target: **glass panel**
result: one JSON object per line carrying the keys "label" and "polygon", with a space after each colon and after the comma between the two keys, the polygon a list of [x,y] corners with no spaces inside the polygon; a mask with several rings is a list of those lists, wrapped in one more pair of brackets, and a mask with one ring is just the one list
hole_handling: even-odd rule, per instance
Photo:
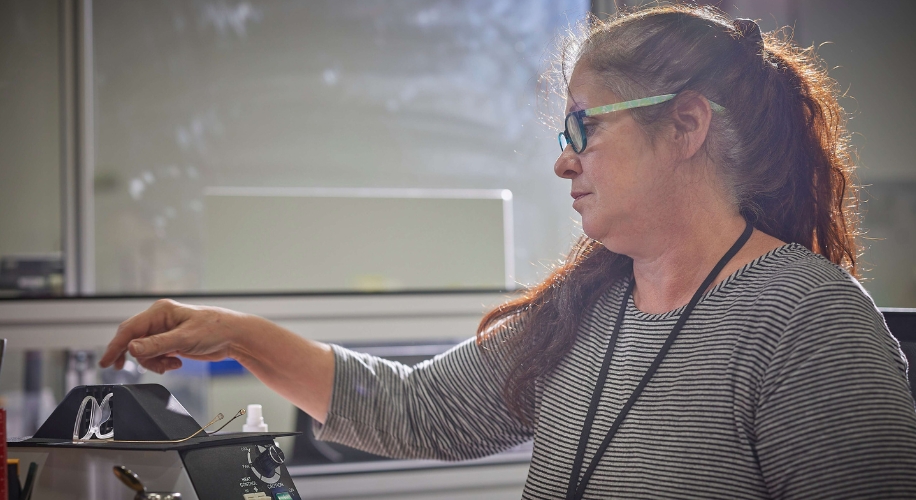
{"label": "glass panel", "polygon": [[60,202],[60,160],[59,59],[58,2],[54,0],[0,2],[0,127],[0,248],[0,296],[61,294],[62,288]]}
{"label": "glass panel", "polygon": [[[341,188],[511,190],[514,220],[509,226],[518,282],[529,283],[542,274],[544,261],[552,261],[566,251],[576,231],[566,185],[556,179],[551,168],[556,157],[556,116],[544,125],[548,104],[538,93],[538,77],[556,35],[587,12],[589,3],[581,0],[499,1],[309,1],[216,2],[95,0],[93,9],[95,64],[97,293],[190,292],[206,289],[207,188]],[[331,287],[341,289],[412,287],[371,273]],[[318,241],[323,248],[373,244],[357,223],[343,241]],[[420,244],[450,236],[444,215]],[[328,289],[303,280],[299,290]],[[250,259],[271,259],[269,248]],[[446,281],[433,288],[463,287]],[[398,238],[395,227],[381,238]],[[338,210],[350,209],[344,195]],[[499,237],[483,244],[504,245]],[[272,216],[282,222],[283,212]]]}

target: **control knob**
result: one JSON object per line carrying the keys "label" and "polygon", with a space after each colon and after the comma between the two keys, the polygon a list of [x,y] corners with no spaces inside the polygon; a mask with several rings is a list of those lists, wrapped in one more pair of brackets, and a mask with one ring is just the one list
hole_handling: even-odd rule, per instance
{"label": "control knob", "polygon": [[275,473],[277,468],[284,463],[285,457],[283,453],[278,447],[272,445],[267,447],[267,449],[251,462],[251,466],[260,474],[265,478],[273,476]]}

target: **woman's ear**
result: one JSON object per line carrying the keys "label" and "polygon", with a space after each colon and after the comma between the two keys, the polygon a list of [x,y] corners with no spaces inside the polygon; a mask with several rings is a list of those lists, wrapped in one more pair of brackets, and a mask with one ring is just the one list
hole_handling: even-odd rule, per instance
{"label": "woman's ear", "polygon": [[711,121],[712,111],[708,100],[699,93],[687,91],[680,94],[675,98],[671,119],[674,129],[674,142],[680,154],[682,160],[689,160],[695,156],[705,142]]}

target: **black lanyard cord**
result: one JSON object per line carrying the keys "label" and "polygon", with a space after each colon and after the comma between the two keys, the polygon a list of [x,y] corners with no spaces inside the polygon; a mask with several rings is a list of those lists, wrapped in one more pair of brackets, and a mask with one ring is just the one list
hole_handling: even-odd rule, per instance
{"label": "black lanyard cord", "polygon": [[625,315],[627,304],[635,285],[635,279],[632,279],[623,297],[616,321],[598,377],[581,435],[568,486],[566,499],[579,500],[583,497],[586,486],[605,452],[629,411],[660,365],[693,310],[713,281],[727,264],[744,245],[752,234],[753,226],[747,222],[744,232],[719,261],[697,290],[685,308],[656,357],[627,401],[623,406],[580,480],[578,476],[583,464],[591,427],[597,411],[610,366],[617,340]]}

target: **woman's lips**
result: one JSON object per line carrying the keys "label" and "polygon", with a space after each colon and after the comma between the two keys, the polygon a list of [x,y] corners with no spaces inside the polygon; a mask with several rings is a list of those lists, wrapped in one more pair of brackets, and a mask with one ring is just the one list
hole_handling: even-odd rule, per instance
{"label": "woman's lips", "polygon": [[577,211],[581,213],[580,207],[576,207],[578,202],[591,193],[581,192],[572,192],[571,195],[574,200],[572,204],[572,208]]}

